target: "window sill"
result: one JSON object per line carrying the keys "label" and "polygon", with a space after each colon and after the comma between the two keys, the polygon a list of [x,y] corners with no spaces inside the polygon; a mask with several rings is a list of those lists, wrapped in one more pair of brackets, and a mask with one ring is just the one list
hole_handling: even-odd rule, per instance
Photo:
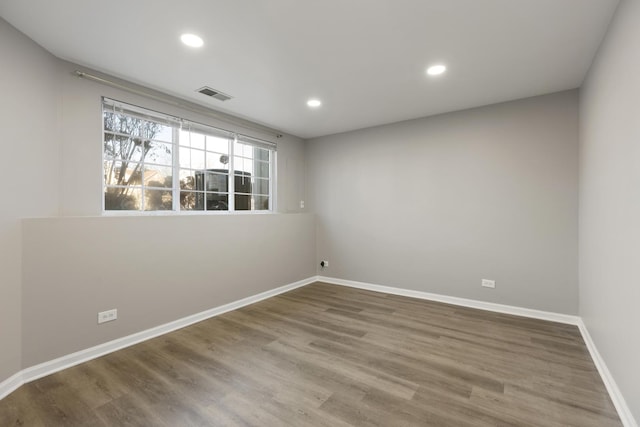
{"label": "window sill", "polygon": [[232,212],[226,211],[152,211],[103,211],[101,216],[106,217],[153,217],[176,216],[226,216],[249,215],[264,215],[277,214],[280,212],[272,211],[234,211]]}

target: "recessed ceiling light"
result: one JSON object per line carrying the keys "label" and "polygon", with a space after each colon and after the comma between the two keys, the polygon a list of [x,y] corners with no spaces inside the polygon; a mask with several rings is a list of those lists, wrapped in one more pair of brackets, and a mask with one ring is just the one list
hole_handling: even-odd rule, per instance
{"label": "recessed ceiling light", "polygon": [[310,99],[306,102],[309,107],[316,108],[322,105],[322,103],[320,100],[316,99]]}
{"label": "recessed ceiling light", "polygon": [[204,43],[202,38],[194,34],[193,34],[185,33],[187,34],[182,34],[180,38],[183,43],[188,46],[193,47],[199,47],[203,46]]}
{"label": "recessed ceiling light", "polygon": [[447,69],[445,65],[439,64],[438,65],[434,65],[429,67],[427,70],[427,74],[431,76],[435,76],[443,74],[446,70]]}

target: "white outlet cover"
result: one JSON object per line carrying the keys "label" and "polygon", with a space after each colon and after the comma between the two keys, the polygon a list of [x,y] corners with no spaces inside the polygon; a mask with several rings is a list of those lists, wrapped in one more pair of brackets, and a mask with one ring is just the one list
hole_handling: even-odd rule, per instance
{"label": "white outlet cover", "polygon": [[493,280],[486,279],[482,279],[482,287],[493,288],[495,288],[495,281]]}
{"label": "white outlet cover", "polygon": [[118,315],[117,314],[117,309],[114,309],[105,311],[98,313],[98,324],[116,320]]}

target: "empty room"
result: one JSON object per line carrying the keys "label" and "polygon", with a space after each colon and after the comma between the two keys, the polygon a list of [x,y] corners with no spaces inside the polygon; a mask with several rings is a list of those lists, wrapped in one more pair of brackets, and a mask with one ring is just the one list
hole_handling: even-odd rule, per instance
{"label": "empty room", "polygon": [[522,426],[637,427],[640,419],[640,261],[640,2],[636,0],[380,0],[90,1],[0,0],[0,109],[3,199],[0,205],[0,426]]}

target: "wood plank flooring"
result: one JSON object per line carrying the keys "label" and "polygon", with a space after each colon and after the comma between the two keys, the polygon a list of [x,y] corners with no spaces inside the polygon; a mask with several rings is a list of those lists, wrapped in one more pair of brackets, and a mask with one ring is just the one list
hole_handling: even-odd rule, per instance
{"label": "wood plank flooring", "polygon": [[316,283],[211,319],[29,383],[0,402],[0,426],[451,426],[621,426],[618,416],[576,327],[326,284]]}

